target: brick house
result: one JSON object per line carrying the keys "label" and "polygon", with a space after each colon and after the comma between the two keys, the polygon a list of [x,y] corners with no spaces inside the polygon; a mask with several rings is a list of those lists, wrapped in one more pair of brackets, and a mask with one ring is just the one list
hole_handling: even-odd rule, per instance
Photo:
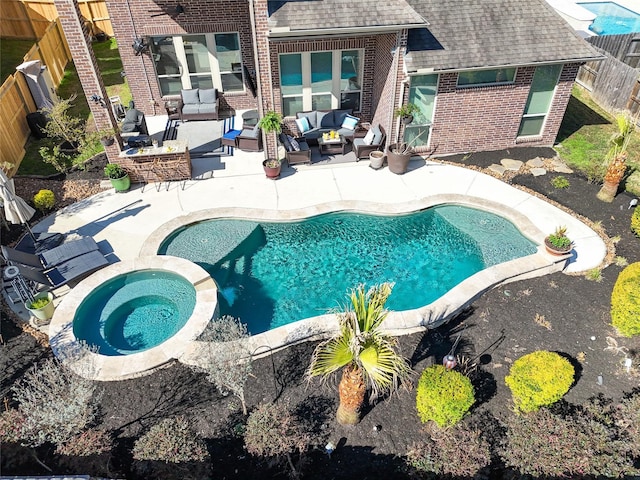
{"label": "brick house", "polygon": [[[187,88],[217,88],[221,93],[221,105],[230,111],[256,108],[259,112],[274,109],[284,114],[287,126],[295,133],[294,115],[297,111],[350,107],[361,120],[381,124],[390,135],[389,143],[412,140],[419,151],[444,154],[503,149],[520,145],[551,146],[555,140],[580,64],[602,57],[583,40],[542,0],[359,0],[355,3],[342,0],[304,1],[267,0],[106,0],[127,78],[137,106],[148,115],[163,114],[165,99]],[[87,97],[99,91],[106,98],[91,49],[82,46],[76,0],[55,0]],[[409,101],[421,110],[406,128],[393,114],[395,107]],[[114,124],[109,110],[92,105],[99,127]],[[149,47],[139,55],[130,46],[137,37]],[[266,138],[268,154],[274,152],[274,138]]]}

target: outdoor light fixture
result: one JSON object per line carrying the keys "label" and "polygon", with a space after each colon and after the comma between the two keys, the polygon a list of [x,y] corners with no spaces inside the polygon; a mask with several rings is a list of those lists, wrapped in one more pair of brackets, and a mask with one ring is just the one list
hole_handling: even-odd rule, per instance
{"label": "outdoor light fixture", "polygon": [[178,4],[175,8],[175,13],[177,14],[181,14],[185,12],[185,11],[184,7],[180,4]]}
{"label": "outdoor light fixture", "polygon": [[148,45],[145,43],[143,38],[139,37],[138,37],[134,39],[132,46],[132,47],[136,56],[138,56],[148,49]]}
{"label": "outdoor light fixture", "polygon": [[443,358],[443,365],[447,370],[451,370],[456,367],[457,363],[456,357],[453,355],[449,354]]}
{"label": "outdoor light fixture", "polygon": [[103,107],[106,107],[106,103],[105,103],[103,98],[102,97],[95,94],[90,97],[90,98],[94,103],[99,104]]}
{"label": "outdoor light fixture", "polygon": [[638,205],[638,199],[635,199],[635,198],[630,201],[628,209],[632,209],[630,208],[635,207]]}
{"label": "outdoor light fixture", "polygon": [[327,443],[325,447],[325,451],[329,457],[330,457],[333,452],[334,452],[336,448],[335,443],[334,445],[331,441]]}

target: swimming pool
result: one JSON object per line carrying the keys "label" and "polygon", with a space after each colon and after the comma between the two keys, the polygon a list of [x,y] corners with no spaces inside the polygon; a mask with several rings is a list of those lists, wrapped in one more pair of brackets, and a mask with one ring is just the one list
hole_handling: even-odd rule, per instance
{"label": "swimming pool", "polygon": [[577,4],[597,15],[596,19],[588,28],[598,35],[606,35],[623,34],[635,32],[640,32],[640,15],[613,2],[586,2]]}
{"label": "swimming pool", "polygon": [[77,309],[73,321],[73,331],[76,337],[97,348],[100,354],[109,356],[128,355],[144,351],[159,345],[177,333],[185,324],[190,317],[195,306],[196,294],[194,286],[185,278],[175,273],[161,270],[142,270],[119,275],[100,285],[85,298]]}
{"label": "swimming pool", "polygon": [[503,217],[478,209],[456,205],[441,205],[413,213],[394,216],[381,216],[339,212],[326,214],[295,222],[256,222],[232,219],[219,219],[195,223],[179,229],[167,237],[158,250],[158,254],[167,254],[191,260],[209,272],[218,283],[220,313],[232,315],[246,323],[253,335],[306,318],[324,314],[344,299],[346,291],[359,283],[371,284],[386,281],[397,282],[387,305],[392,310],[411,310],[431,303],[475,273],[494,265],[535,253],[536,245],[522,235],[514,225]]}

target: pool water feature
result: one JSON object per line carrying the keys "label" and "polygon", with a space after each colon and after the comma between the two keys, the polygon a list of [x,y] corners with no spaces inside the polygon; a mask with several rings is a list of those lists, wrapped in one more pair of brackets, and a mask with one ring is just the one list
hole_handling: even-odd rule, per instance
{"label": "pool water feature", "polygon": [[299,320],[323,314],[333,308],[339,307],[349,289],[363,282],[368,285],[388,281],[397,283],[387,305],[391,310],[409,310],[429,304],[472,275],[488,267],[535,253],[536,245],[522,235],[512,223],[497,215],[477,209],[455,205],[442,205],[413,213],[393,216],[381,216],[342,212],[326,214],[295,222],[256,222],[232,219],[218,219],[196,223],[177,230],[163,241],[157,253],[181,257],[194,262],[210,273],[218,284],[220,313],[232,315],[247,323],[251,333],[256,334]]}
{"label": "pool water feature", "polygon": [[636,13],[613,2],[586,2],[577,4],[597,15],[596,18],[589,28],[590,30],[599,35],[607,35],[624,34],[636,32],[640,32],[640,14]]}
{"label": "pool water feature", "polygon": [[82,301],[75,314],[73,322],[73,332],[76,337],[99,349],[100,354],[110,356],[127,355],[144,351],[159,345],[177,333],[185,324],[194,310],[196,299],[196,291],[193,285],[182,276],[169,271],[159,270],[141,270],[116,276],[95,289]]}

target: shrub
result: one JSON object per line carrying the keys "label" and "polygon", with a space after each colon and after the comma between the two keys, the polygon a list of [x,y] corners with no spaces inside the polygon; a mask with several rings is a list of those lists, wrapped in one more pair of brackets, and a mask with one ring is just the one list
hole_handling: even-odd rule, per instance
{"label": "shrub", "polygon": [[74,437],[64,444],[58,445],[56,451],[58,454],[70,456],[77,456],[81,457],[108,452],[112,449],[113,443],[110,433],[99,429],[91,429],[85,431]]}
{"label": "shrub", "polygon": [[425,369],[420,377],[417,388],[416,403],[419,416],[423,423],[433,420],[441,427],[453,425],[460,421],[473,404],[475,400],[474,389],[470,380],[459,372],[447,369],[441,365],[435,365]]}
{"label": "shrub", "polygon": [[519,358],[515,361],[505,379],[507,386],[511,389],[516,409],[525,412],[532,412],[543,406],[552,404],[561,399],[571,386],[574,378],[574,369],[570,362],[557,353],[545,351],[537,351]]}
{"label": "shrub", "polygon": [[636,389],[636,391],[622,401],[615,411],[614,416],[616,426],[624,432],[625,437],[625,441],[628,446],[631,453],[636,456],[640,456],[640,390]]}
{"label": "shrub", "polygon": [[570,186],[570,182],[569,181],[566,177],[562,176],[558,176],[554,178],[551,181],[552,186],[557,189],[565,189],[569,187]]}
{"label": "shrub", "polygon": [[33,201],[36,208],[42,212],[45,212],[50,210],[54,207],[55,203],[55,197],[54,193],[50,190],[42,189],[33,197]]}
{"label": "shrub", "polygon": [[187,420],[183,416],[166,419],[155,425],[135,442],[133,450],[133,458],[137,460],[153,460],[177,463],[206,460],[209,455],[203,440],[193,431]]}
{"label": "shrub", "polygon": [[441,431],[427,440],[413,445],[407,455],[407,463],[416,470],[423,473],[431,473],[439,475],[450,475],[471,478],[491,463],[491,451],[489,442],[482,436],[479,430],[470,428],[463,423],[452,428]]}
{"label": "shrub", "polygon": [[279,403],[261,404],[249,415],[244,435],[245,447],[250,454],[263,457],[286,458],[295,476],[296,472],[291,457],[291,453],[304,453],[310,445],[311,437],[304,429],[298,418],[293,415],[286,404]]}
{"label": "shrub", "polygon": [[95,382],[80,377],[65,368],[56,359],[48,359],[25,374],[23,378],[12,387],[15,399],[19,404],[18,408],[24,417],[21,435],[24,443],[34,447],[49,441],[57,445],[65,443],[78,434],[94,419],[101,396],[97,391]]}
{"label": "shrub", "polygon": [[499,453],[507,467],[513,467],[524,475],[564,477],[571,474],[576,478],[583,478],[588,475],[601,475],[607,478],[616,478],[636,472],[633,466],[633,460],[627,453],[626,442],[616,439],[616,432],[613,426],[609,427],[599,421],[586,411],[578,410],[566,417],[554,414],[546,408],[524,415],[512,415],[507,421],[507,428],[505,442]]}
{"label": "shrub", "polygon": [[640,237],[640,206],[636,206],[631,218],[631,229],[634,234],[639,237]]}
{"label": "shrub", "polygon": [[623,336],[630,337],[640,334],[640,262],[636,262],[625,268],[619,275],[613,288],[611,300],[611,316],[613,325]]}
{"label": "shrub", "polygon": [[8,442],[15,443],[19,443],[22,439],[23,427],[25,420],[25,416],[18,410],[14,409],[10,409],[0,413],[0,445]]}

